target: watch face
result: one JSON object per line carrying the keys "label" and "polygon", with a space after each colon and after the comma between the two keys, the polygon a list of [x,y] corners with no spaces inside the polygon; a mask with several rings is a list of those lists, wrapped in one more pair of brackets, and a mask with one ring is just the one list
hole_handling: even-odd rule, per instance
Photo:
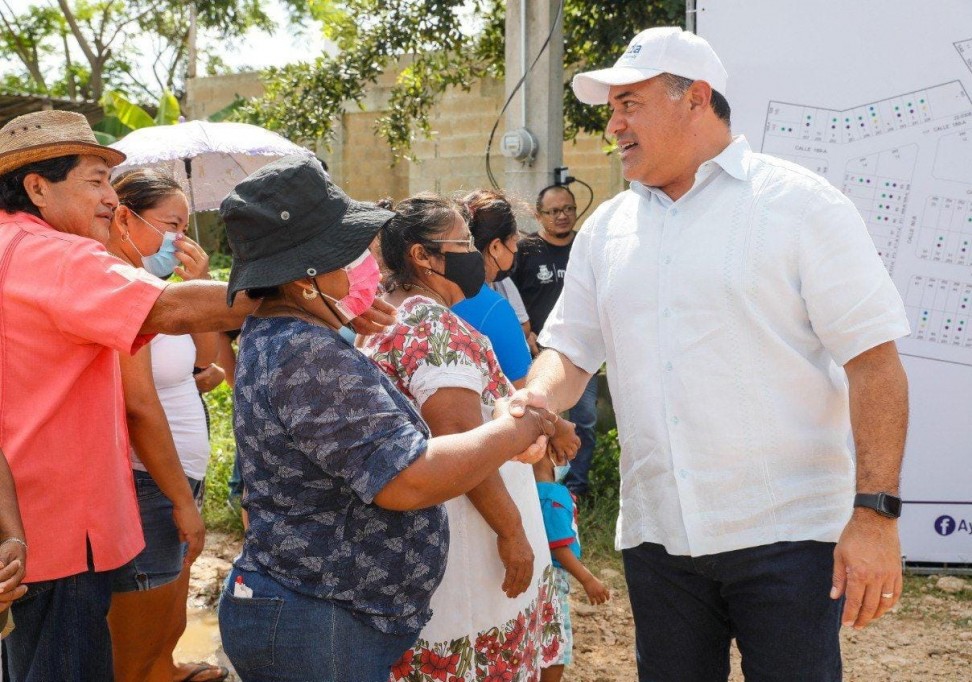
{"label": "watch face", "polygon": [[893,516],[896,518],[900,517],[901,513],[902,505],[900,498],[882,493],[881,498],[882,505],[888,514]]}

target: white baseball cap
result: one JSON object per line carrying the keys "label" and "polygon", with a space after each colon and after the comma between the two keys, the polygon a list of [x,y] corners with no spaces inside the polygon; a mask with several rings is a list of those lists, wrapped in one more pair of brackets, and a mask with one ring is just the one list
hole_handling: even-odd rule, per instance
{"label": "white baseball cap", "polygon": [[717,92],[725,96],[727,81],[727,73],[721,61],[707,41],[678,27],[657,27],[642,31],[630,42],[626,51],[611,68],[576,74],[572,81],[573,91],[580,101],[587,104],[607,104],[610,87],[637,83],[664,73],[707,82]]}

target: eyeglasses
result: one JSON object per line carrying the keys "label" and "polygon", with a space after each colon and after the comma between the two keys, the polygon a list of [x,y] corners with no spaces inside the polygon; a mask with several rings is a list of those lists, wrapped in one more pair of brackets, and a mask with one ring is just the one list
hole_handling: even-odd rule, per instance
{"label": "eyeglasses", "polygon": [[567,217],[573,217],[576,213],[576,206],[567,206],[562,208],[557,208],[546,211],[539,211],[542,215],[555,218],[562,214]]}
{"label": "eyeglasses", "polygon": [[467,251],[472,251],[476,250],[475,243],[475,239],[473,235],[469,235],[468,239],[457,239],[435,240],[428,240],[433,243],[447,243],[464,245],[467,247]]}

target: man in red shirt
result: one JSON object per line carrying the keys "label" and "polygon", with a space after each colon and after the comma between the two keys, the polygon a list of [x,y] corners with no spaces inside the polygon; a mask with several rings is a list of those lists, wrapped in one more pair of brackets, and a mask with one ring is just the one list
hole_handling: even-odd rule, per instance
{"label": "man in red shirt", "polygon": [[[25,579],[27,593],[12,605],[16,628],[6,641],[12,680],[111,680],[112,674],[111,646],[106,620],[111,594],[111,571],[132,559],[144,545],[130,470],[129,447],[117,352],[133,353],[157,333],[173,334],[238,328],[250,305],[226,308],[226,285],[202,281],[169,285],[111,255],[103,246],[117,199],[109,181],[110,169],[125,158],[120,152],[99,145],[83,115],[60,111],[44,111],[18,117],[0,129],[0,446],[8,457],[21,507],[25,536],[17,540],[30,548]],[[179,529],[196,540],[205,532],[198,515],[187,514]],[[192,500],[187,484],[186,491],[165,491],[168,495]]]}

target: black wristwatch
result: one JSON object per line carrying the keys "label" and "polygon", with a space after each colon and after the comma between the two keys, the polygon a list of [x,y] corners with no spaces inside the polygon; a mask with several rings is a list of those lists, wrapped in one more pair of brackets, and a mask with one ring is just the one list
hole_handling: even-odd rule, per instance
{"label": "black wristwatch", "polygon": [[871,509],[884,517],[896,519],[901,516],[902,502],[899,497],[883,492],[873,494],[857,494],[854,499],[854,507],[863,507]]}

